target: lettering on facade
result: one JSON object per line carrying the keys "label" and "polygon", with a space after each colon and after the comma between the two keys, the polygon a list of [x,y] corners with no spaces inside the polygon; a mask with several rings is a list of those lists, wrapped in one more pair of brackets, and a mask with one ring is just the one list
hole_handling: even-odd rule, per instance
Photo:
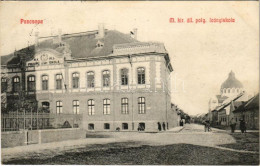
{"label": "lettering on facade", "polygon": [[50,65],[62,64],[63,63],[63,59],[62,58],[58,58],[54,55],[48,52],[43,52],[38,54],[37,54],[34,59],[28,62],[27,61],[27,66],[35,66]]}

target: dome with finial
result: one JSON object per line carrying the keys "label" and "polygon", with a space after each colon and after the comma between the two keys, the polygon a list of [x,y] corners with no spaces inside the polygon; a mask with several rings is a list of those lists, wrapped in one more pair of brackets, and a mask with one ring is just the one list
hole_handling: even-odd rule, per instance
{"label": "dome with finial", "polygon": [[229,89],[236,88],[243,88],[243,86],[241,82],[235,78],[235,74],[232,70],[229,74],[229,75],[226,81],[223,82],[221,86],[221,91],[222,89],[226,89],[231,88]]}

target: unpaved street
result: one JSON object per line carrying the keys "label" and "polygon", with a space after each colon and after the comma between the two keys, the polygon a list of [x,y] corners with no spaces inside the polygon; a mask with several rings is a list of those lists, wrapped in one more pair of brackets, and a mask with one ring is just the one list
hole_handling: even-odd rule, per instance
{"label": "unpaved street", "polygon": [[[20,147],[21,150],[27,148],[23,153],[18,153],[11,149],[13,148],[2,149],[3,162],[6,164],[258,164],[258,152],[240,149],[223,147],[222,145],[231,144],[235,144],[236,140],[226,131],[214,129],[210,132],[204,132],[204,126],[193,124],[187,124],[183,129],[177,132],[172,130],[159,133],[141,133],[123,132],[103,133],[111,138],[87,138],[83,140],[72,140],[68,145],[68,141],[60,142],[55,145],[50,143],[39,145],[32,145],[25,147]],[[66,147],[61,145],[67,145]]]}

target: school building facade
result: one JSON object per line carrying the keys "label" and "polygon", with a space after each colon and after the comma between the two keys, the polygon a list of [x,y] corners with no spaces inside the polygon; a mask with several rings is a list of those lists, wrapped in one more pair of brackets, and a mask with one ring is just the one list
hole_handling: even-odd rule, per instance
{"label": "school building facade", "polygon": [[[168,53],[162,43],[146,42],[141,42],[137,40],[137,31],[135,28],[131,35],[122,33],[114,30],[106,30],[101,24],[98,30],[71,34],[61,34],[61,30],[57,36],[39,37],[39,33],[35,33],[35,44],[9,55],[1,57],[1,88],[2,94],[6,95],[5,107],[9,112],[16,103],[18,108],[25,103],[33,105],[38,109],[46,109],[51,114],[56,115],[54,121],[51,122],[53,126],[61,125],[66,122],[75,124],[84,129],[90,131],[115,131],[118,127],[122,131],[135,131],[139,130],[150,131],[158,131],[159,126],[166,130],[176,123],[171,119],[171,110],[170,75],[173,70]],[[71,115],[77,118],[70,118],[64,115]]]}

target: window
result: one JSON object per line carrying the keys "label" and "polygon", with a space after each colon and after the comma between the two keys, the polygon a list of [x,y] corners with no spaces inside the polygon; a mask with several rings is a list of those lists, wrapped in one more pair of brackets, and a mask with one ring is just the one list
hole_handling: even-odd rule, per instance
{"label": "window", "polygon": [[106,71],[103,71],[103,86],[105,87],[109,87],[110,81],[110,74],[108,70],[104,70]]}
{"label": "window", "polygon": [[18,92],[20,89],[20,78],[18,77],[14,77],[13,80],[13,90],[14,92]]}
{"label": "window", "polygon": [[93,99],[89,99],[88,102],[88,114],[90,115],[94,115],[95,114],[94,105],[95,104]]}
{"label": "window", "polygon": [[237,93],[239,93],[239,89],[237,89]]}
{"label": "window", "polygon": [[49,107],[50,106],[49,102],[42,102],[42,108],[44,112],[48,112],[48,114],[50,110]]}
{"label": "window", "polygon": [[122,123],[122,129],[124,130],[128,130],[128,123]]}
{"label": "window", "polygon": [[27,87],[28,91],[34,91],[35,89],[35,76],[28,76],[27,82],[27,86],[29,87]]}
{"label": "window", "polygon": [[235,89],[232,89],[232,93],[236,92],[235,91]]}
{"label": "window", "polygon": [[2,79],[1,77],[1,92],[3,92],[7,91],[7,80],[4,76]]}
{"label": "window", "polygon": [[57,74],[56,77],[56,89],[59,89],[57,90],[62,89],[62,74]]}
{"label": "window", "polygon": [[230,93],[230,89],[228,89],[227,93]]}
{"label": "window", "polygon": [[73,73],[72,76],[72,87],[75,88],[79,88],[79,73]]}
{"label": "window", "polygon": [[79,101],[78,100],[74,100],[73,103],[73,110],[74,114],[79,114]]}
{"label": "window", "polygon": [[110,124],[108,123],[104,123],[104,129],[108,130],[109,128],[110,130]]}
{"label": "window", "polygon": [[42,78],[42,90],[48,90],[48,76],[47,75],[43,75]]}
{"label": "window", "polygon": [[87,87],[91,88],[94,87],[94,72],[88,72],[87,75]]}
{"label": "window", "polygon": [[145,69],[141,67],[142,68],[138,68],[137,70],[138,76],[138,84],[145,84]]}
{"label": "window", "polygon": [[124,68],[125,69],[121,69],[121,85],[128,85],[128,69]]}
{"label": "window", "polygon": [[110,99],[104,99],[103,102],[103,114],[107,115],[110,114]]}
{"label": "window", "polygon": [[121,101],[121,110],[122,114],[128,114],[129,113],[128,110],[128,98],[122,98]]}
{"label": "window", "polygon": [[138,110],[139,114],[145,114],[145,98],[143,97],[139,97],[138,100]]}
{"label": "window", "polygon": [[94,125],[95,124],[92,123],[88,124],[88,130],[94,130]]}
{"label": "window", "polygon": [[223,93],[226,93],[226,89],[223,89]]}
{"label": "window", "polygon": [[62,106],[62,101],[57,101],[56,104],[56,112],[57,114],[61,114],[62,112],[63,104]]}

